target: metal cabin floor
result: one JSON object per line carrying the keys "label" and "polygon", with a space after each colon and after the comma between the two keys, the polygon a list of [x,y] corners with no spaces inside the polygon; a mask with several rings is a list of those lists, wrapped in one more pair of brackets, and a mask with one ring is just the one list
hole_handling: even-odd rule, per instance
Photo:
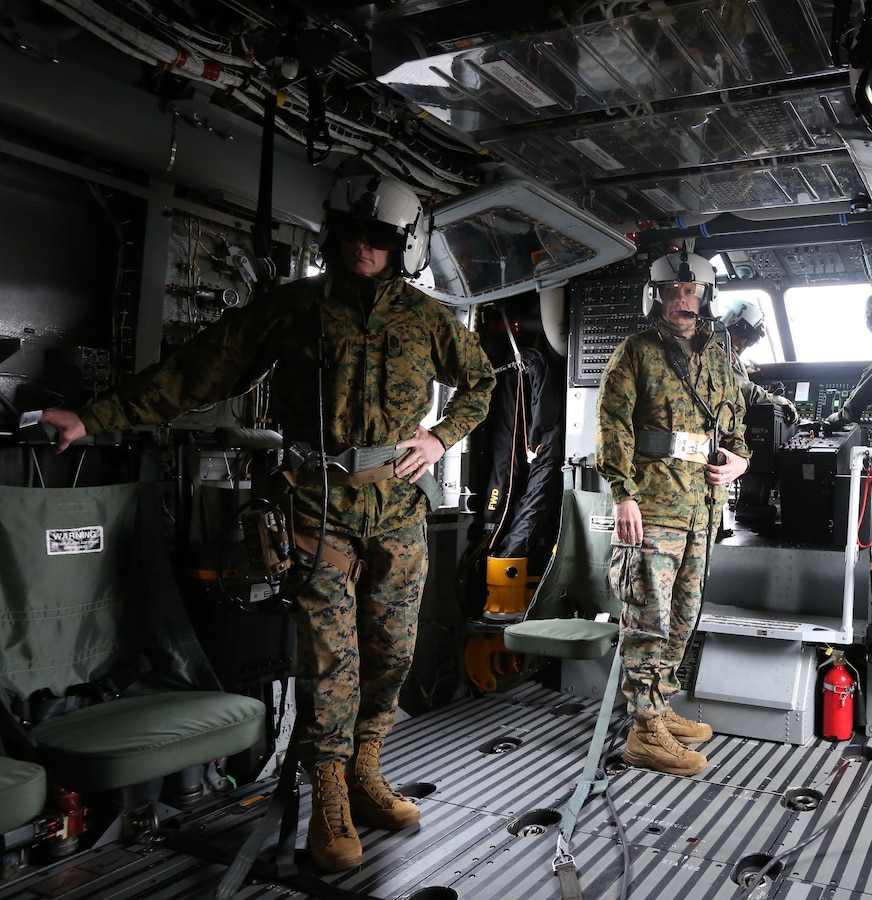
{"label": "metal cabin floor", "polygon": [[[361,828],[366,862],[359,869],[324,877],[330,884],[383,900],[560,900],[559,885],[550,868],[556,846],[559,812],[575,787],[593,731],[598,706],[530,684],[509,693],[459,701],[429,714],[399,723],[383,753],[384,770],[393,783],[420,797],[421,825],[396,833]],[[839,824],[789,859],[767,896],[796,900],[858,900],[872,896],[872,858],[869,826],[864,826],[870,803],[868,747],[816,740],[804,747],[717,735],[704,747],[710,766],[699,775],[687,779],[628,768],[613,775],[609,790],[626,831],[631,861],[630,900],[735,900],[746,895],[730,876],[739,860],[756,853],[776,855],[803,842],[835,815]],[[226,868],[161,846],[107,844],[0,886],[0,898],[80,900],[146,898],[209,898]],[[578,819],[572,848],[585,900],[618,900],[623,859],[615,825],[603,796],[589,798]],[[214,846],[236,848],[262,813],[267,800],[251,802],[259,793],[270,794],[275,783],[268,780],[206,803],[180,816],[181,824]],[[310,897],[277,883],[247,883],[236,896],[241,898]],[[785,805],[785,794],[798,788],[801,800],[821,797],[816,810],[795,811]],[[300,821],[308,821],[310,788],[302,786]],[[844,804],[858,786],[863,790],[847,809]],[[305,829],[301,827],[296,846],[305,845]],[[506,752],[484,752],[496,744]]]}

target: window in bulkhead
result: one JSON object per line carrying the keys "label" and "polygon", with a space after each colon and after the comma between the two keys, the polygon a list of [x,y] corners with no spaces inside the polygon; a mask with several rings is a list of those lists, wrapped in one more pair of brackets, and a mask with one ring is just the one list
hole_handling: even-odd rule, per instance
{"label": "window in bulkhead", "polygon": [[861,284],[792,288],[785,291],[785,306],[798,360],[804,362],[837,362],[856,361],[869,362],[872,358],[872,335],[865,325],[865,303],[872,291],[868,283]]}

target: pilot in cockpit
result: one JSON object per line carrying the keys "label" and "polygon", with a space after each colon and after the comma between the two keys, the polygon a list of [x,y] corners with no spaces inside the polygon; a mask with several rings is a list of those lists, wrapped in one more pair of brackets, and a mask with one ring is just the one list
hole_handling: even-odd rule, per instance
{"label": "pilot in cockpit", "polygon": [[782,394],[768,391],[750,379],[747,365],[741,358],[742,353],[765,336],[764,316],[760,308],[745,300],[736,297],[728,303],[721,313],[720,319],[729,332],[731,348],[731,364],[748,408],[757,404],[781,406],[785,421],[789,426],[798,420],[798,411],[790,399]]}

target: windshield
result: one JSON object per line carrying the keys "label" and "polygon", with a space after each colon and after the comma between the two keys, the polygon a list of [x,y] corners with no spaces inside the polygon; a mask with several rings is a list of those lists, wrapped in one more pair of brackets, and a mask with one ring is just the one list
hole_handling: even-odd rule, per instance
{"label": "windshield", "polygon": [[872,360],[872,337],[865,325],[865,302],[870,293],[869,283],[843,286],[791,288],[785,294],[785,304],[798,361],[810,362]]}
{"label": "windshield", "polygon": [[[872,360],[872,336],[865,326],[865,303],[870,294],[870,285],[866,283],[838,286],[789,288],[784,295],[784,302],[797,360],[804,362],[835,362]],[[743,359],[749,367],[785,360],[771,297],[767,292],[756,290],[721,290],[718,296],[719,309],[726,309],[732,298],[740,298],[759,307],[764,316],[766,336],[743,353]]]}

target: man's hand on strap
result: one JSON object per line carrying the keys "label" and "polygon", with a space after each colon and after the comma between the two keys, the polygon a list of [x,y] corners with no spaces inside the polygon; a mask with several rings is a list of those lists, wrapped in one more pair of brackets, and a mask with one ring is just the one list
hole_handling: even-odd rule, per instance
{"label": "man's hand on strap", "polygon": [[405,449],[409,451],[395,464],[395,474],[401,478],[407,478],[411,483],[415,483],[435,463],[445,454],[446,449],[439,439],[423,426],[419,425],[413,438],[399,442],[396,446],[399,451]]}
{"label": "man's hand on strap", "polygon": [[750,465],[750,459],[733,453],[723,447],[718,447],[718,451],[725,457],[726,461],[723,465],[707,464],[705,475],[706,482],[715,485],[728,485],[746,473]]}

